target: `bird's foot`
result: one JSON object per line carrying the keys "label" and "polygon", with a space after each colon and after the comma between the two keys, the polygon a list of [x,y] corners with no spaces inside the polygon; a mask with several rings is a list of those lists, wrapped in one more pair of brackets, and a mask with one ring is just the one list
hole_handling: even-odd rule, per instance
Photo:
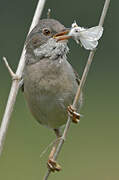
{"label": "bird's foot", "polygon": [[61,170],[61,166],[58,164],[57,163],[54,159],[49,159],[47,163],[48,167],[52,172],[59,171]]}
{"label": "bird's foot", "polygon": [[72,122],[77,123],[79,122],[80,118],[80,114],[76,112],[74,108],[73,109],[72,105],[69,105],[67,109],[70,116],[72,118]]}

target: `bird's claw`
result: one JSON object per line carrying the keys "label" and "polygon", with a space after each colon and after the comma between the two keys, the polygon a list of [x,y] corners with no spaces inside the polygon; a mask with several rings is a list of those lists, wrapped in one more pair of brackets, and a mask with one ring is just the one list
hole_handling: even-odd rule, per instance
{"label": "bird's claw", "polygon": [[52,172],[59,171],[61,170],[61,166],[58,164],[57,163],[55,160],[51,159],[49,159],[47,163],[48,167]]}
{"label": "bird's claw", "polygon": [[80,118],[80,114],[76,112],[74,108],[73,109],[72,105],[69,105],[67,109],[70,116],[71,116],[72,120],[72,122],[77,123],[79,122]]}

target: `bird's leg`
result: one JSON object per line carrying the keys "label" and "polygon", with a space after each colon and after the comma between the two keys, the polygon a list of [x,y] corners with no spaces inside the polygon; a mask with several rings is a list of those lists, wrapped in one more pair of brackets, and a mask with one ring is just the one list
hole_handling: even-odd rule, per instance
{"label": "bird's leg", "polygon": [[77,123],[79,122],[80,118],[80,114],[76,112],[76,110],[71,106],[73,105],[69,105],[67,109],[69,114],[72,119],[72,122]]}
{"label": "bird's leg", "polygon": [[59,171],[61,170],[61,166],[58,164],[57,163],[54,159],[54,154],[55,154],[58,143],[61,136],[60,131],[59,129],[54,129],[54,131],[57,137],[55,142],[50,153],[49,158],[47,163],[48,167],[49,168],[50,168],[52,172]]}

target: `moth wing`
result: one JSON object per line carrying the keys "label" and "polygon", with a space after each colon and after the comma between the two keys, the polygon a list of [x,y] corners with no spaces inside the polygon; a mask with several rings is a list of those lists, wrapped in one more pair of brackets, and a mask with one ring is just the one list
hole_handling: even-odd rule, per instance
{"label": "moth wing", "polygon": [[98,41],[90,41],[86,39],[82,38],[80,38],[81,43],[85,49],[90,50],[92,50],[96,48],[98,44]]}
{"label": "moth wing", "polygon": [[103,27],[99,26],[97,26],[87,29],[81,31],[80,33],[80,37],[81,37],[88,40],[89,41],[96,41],[100,39],[103,33]]}

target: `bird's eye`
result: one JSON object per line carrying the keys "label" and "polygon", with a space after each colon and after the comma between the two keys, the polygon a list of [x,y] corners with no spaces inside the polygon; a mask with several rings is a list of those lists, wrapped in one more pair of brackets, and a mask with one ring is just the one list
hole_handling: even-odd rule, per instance
{"label": "bird's eye", "polygon": [[78,29],[75,29],[75,32],[78,33],[79,32]]}
{"label": "bird's eye", "polygon": [[43,34],[47,36],[51,34],[51,31],[49,29],[45,28],[44,28],[42,32],[43,32]]}

